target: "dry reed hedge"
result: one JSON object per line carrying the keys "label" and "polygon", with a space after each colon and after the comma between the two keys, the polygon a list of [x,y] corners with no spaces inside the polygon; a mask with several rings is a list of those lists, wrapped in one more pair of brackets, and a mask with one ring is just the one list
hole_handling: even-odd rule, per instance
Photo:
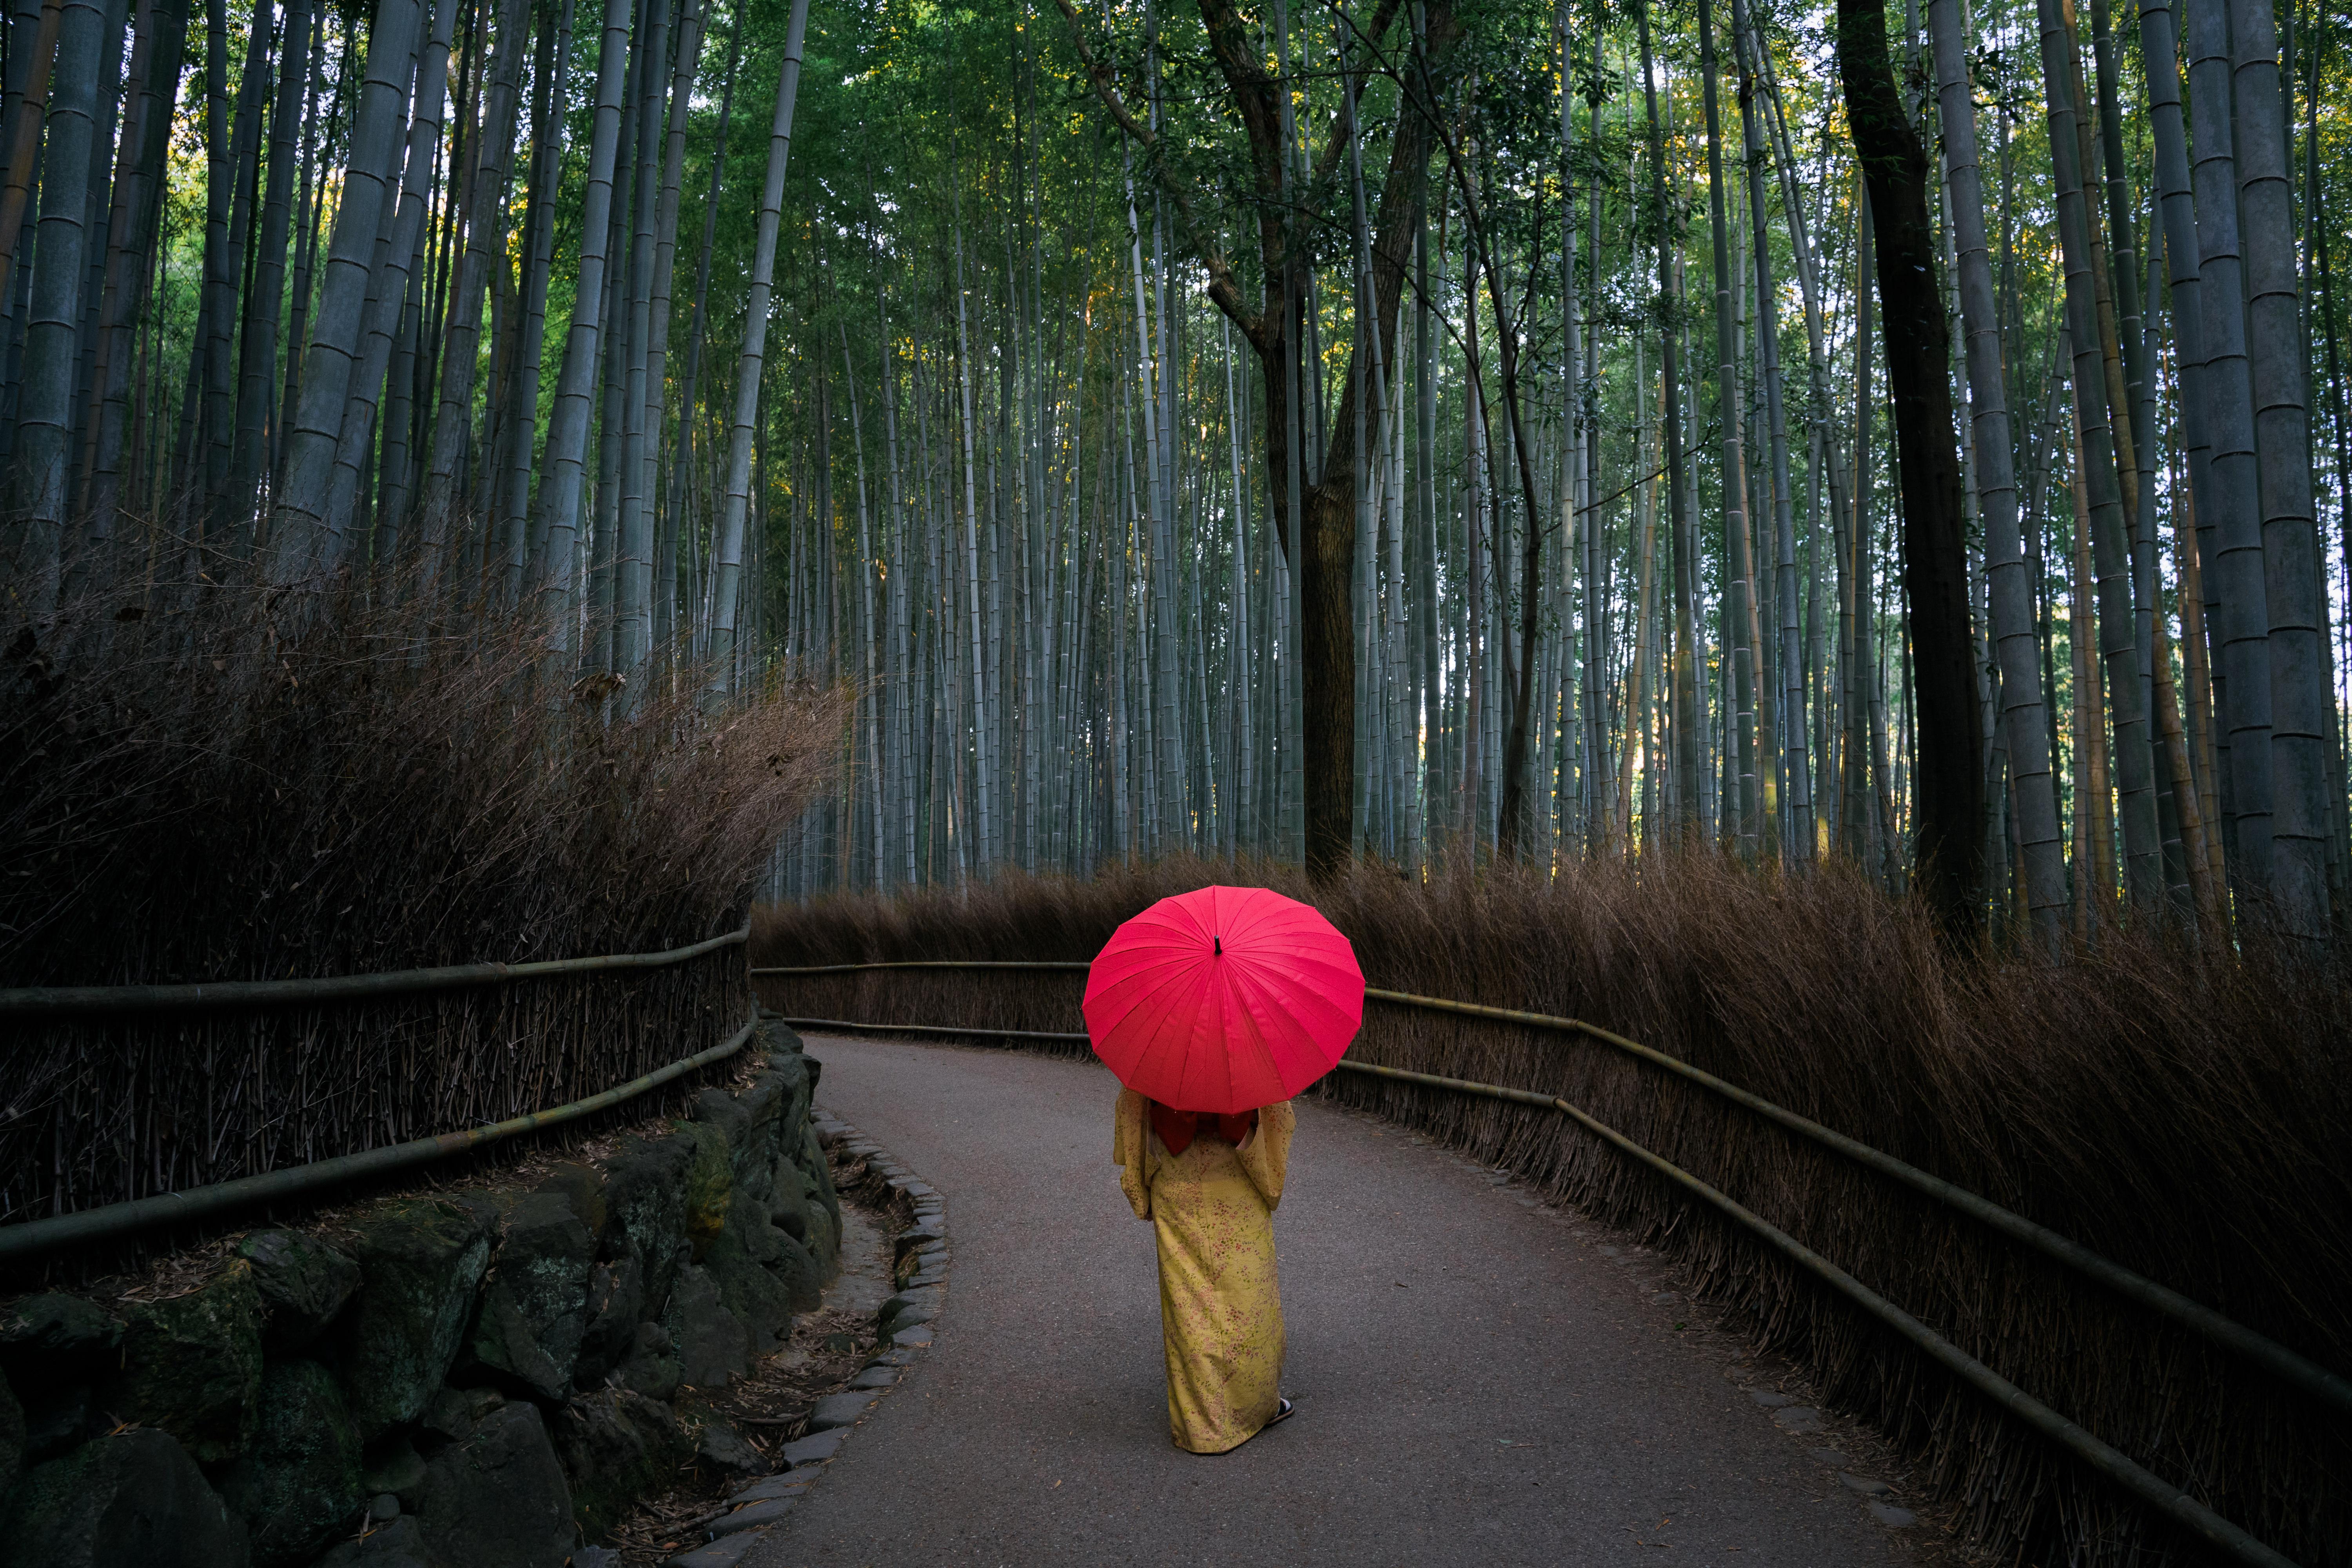
{"label": "dry reed hedge", "polygon": [[[556,654],[530,617],[444,604],[371,603],[353,590],[320,601],[226,589],[152,616],[135,591],[91,600],[9,642],[0,658],[0,986],[280,979],[674,949],[741,926],[757,870],[828,773],[837,700],[788,688],[706,715],[694,670],[681,668],[625,714],[609,685],[572,686],[577,656]],[[545,980],[331,1005],[57,1022],[14,1027],[0,1044],[0,1221],[79,1209],[467,1127],[594,1093],[726,1038],[751,1011],[740,947],[658,971]],[[698,1074],[669,1086],[672,1100],[698,1088]]]}
{"label": "dry reed hedge", "polygon": [[[1372,986],[1579,1017],[1656,1047],[2020,1211],[2342,1372],[2352,1362],[2352,1023],[2343,970],[2332,962],[2203,956],[2158,941],[2112,937],[2063,963],[1954,961],[1921,916],[1832,868],[1805,882],[1752,876],[1706,855],[1570,871],[1553,881],[1496,868],[1415,887],[1373,868],[1318,891],[1288,868],[1169,862],[1087,882],[1022,878],[895,900],[839,899],[755,914],[753,963],[801,964],[910,958],[1089,959],[1119,922],[1159,897],[1216,881],[1260,883],[1316,902],[1352,941]],[[1355,1057],[1564,1096],[1788,1230],[2022,1387],[2305,1564],[2352,1562],[2352,1436],[2342,1419],[2187,1333],[1918,1196],[1684,1082],[1589,1039],[1370,1003]],[[1817,1285],[1556,1114],[1342,1073],[1321,1091],[1430,1131],[1678,1254],[1707,1298],[1737,1307],[1760,1341],[1804,1361],[1828,1400],[1874,1421],[1911,1447],[1966,1536],[2005,1562],[2095,1564],[2202,1561],[2200,1552]],[[1006,1028],[1076,1030],[1083,976],[884,972],[862,976],[759,982],[763,998],[789,1015]]]}

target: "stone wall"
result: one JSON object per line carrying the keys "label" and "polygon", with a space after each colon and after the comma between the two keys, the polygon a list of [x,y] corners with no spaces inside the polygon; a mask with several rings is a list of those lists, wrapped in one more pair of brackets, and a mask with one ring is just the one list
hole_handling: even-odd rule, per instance
{"label": "stone wall", "polygon": [[630,1138],[602,1162],[560,1163],[540,1182],[371,1202],[328,1227],[248,1232],[209,1269],[159,1273],[171,1285],[108,1301],[49,1293],[12,1301],[0,1318],[0,1568],[560,1568],[582,1541],[595,1542],[638,1497],[665,1489],[699,1441],[670,1404],[682,1387],[718,1388],[778,1345],[838,1269],[841,1205],[809,1116],[818,1069],[790,1029],[771,1018],[761,1029],[764,1062],[738,1090],[704,1089],[667,1132]]}

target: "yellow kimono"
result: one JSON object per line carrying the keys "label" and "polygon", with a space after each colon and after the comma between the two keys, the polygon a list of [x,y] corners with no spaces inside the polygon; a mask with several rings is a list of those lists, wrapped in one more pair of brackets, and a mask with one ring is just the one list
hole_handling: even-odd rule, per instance
{"label": "yellow kimono", "polygon": [[1256,1126],[1238,1147],[1214,1136],[1200,1136],[1176,1156],[1151,1129],[1147,1098],[1128,1089],[1117,1101],[1114,1163],[1120,1167],[1120,1185],[1139,1218],[1154,1222],[1159,1262],[1171,1432],[1175,1445],[1197,1454],[1222,1454],[1248,1439],[1276,1417],[1285,1344],[1271,1217],[1281,1195],[1296,1113],[1287,1102],[1264,1107]]}

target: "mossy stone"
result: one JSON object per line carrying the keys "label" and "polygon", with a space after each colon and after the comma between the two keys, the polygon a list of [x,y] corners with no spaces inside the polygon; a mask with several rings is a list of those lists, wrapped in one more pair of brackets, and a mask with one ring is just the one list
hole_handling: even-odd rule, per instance
{"label": "mossy stone", "polygon": [[37,1395],[72,1383],[89,1381],[114,1369],[124,1329],[123,1321],[85,1299],[57,1293],[41,1293],[23,1299],[0,1319],[0,1367],[21,1397],[29,1403]]}
{"label": "mossy stone", "polygon": [[783,1093],[779,1108],[779,1119],[783,1128],[796,1142],[798,1127],[810,1114],[814,1086],[814,1073],[811,1060],[804,1055],[798,1037],[782,1026],[775,1026],[789,1048],[770,1050],[764,1069],[778,1078]]}
{"label": "mossy stone", "polygon": [[728,1139],[733,1184],[738,1196],[764,1205],[770,1195],[786,1128],[786,1111],[792,1100],[790,1085],[783,1074],[761,1070],[738,1095],[708,1089],[696,1098],[696,1119],[721,1128]]}
{"label": "mossy stone", "polygon": [[436,1393],[428,1404],[421,1423],[426,1432],[452,1440],[463,1440],[478,1429],[488,1417],[509,1404],[506,1396],[495,1388],[477,1386],[465,1388],[445,1387]]}
{"label": "mossy stone", "polygon": [[196,1463],[209,1465],[231,1459],[242,1452],[254,1426],[263,1373],[262,1304],[250,1265],[238,1258],[195,1291],[173,1298],[128,1306],[119,1375],[106,1394],[105,1407],[124,1420],[161,1428],[177,1437]]}
{"label": "mossy stone", "polygon": [[577,1537],[567,1481],[537,1406],[518,1401],[491,1411],[468,1435],[436,1452],[429,1460],[416,1510],[426,1552],[453,1564],[478,1564],[489,1568],[564,1568]]}
{"label": "mossy stone", "polygon": [[[803,1125],[798,1154],[799,1168],[809,1179],[810,1207],[824,1210],[824,1236],[811,1235],[808,1248],[817,1259],[826,1282],[839,1276],[839,1243],[842,1233],[841,1202],[832,1179],[829,1163],[817,1139],[814,1126]],[[818,1222],[812,1214],[812,1231],[818,1229]]]}
{"label": "mossy stone", "polygon": [[810,1179],[812,1199],[823,1205],[834,1219],[835,1234],[839,1234],[841,1203],[831,1174],[830,1163],[817,1139],[814,1126],[803,1124],[799,1154],[800,1168]]}
{"label": "mossy stone", "polygon": [[683,1377],[670,1331],[659,1323],[640,1323],[630,1352],[610,1374],[611,1384],[661,1402],[673,1398]]}
{"label": "mossy stone", "polygon": [[609,1218],[604,1173],[593,1167],[576,1162],[557,1164],[534,1191],[563,1199],[594,1240],[601,1244],[606,1230]]}
{"label": "mossy stone", "polygon": [[404,1432],[387,1436],[364,1451],[361,1483],[365,1495],[392,1494],[404,1508],[413,1507],[421,1490],[427,1470],[411,1436]]}
{"label": "mossy stone", "polygon": [[693,1120],[715,1128],[725,1137],[731,1148],[739,1146],[743,1141],[742,1135],[751,1119],[751,1111],[742,1098],[719,1088],[706,1087],[696,1093],[691,1102]]}
{"label": "mossy stone", "polygon": [[478,1219],[461,1206],[427,1200],[407,1200],[383,1205],[359,1221],[353,1251],[364,1281],[356,1304],[345,1316],[343,1368],[354,1418],[364,1440],[418,1417],[457,1358],[491,1248]]}
{"label": "mossy stone", "polygon": [[803,1245],[816,1263],[821,1281],[828,1281],[839,1276],[840,1238],[834,1216],[821,1204],[810,1205],[808,1234]]}
{"label": "mossy stone", "polygon": [[785,1230],[747,1215],[730,1224],[730,1232],[739,1235],[751,1257],[782,1287],[792,1310],[798,1312],[814,1311],[822,1305],[822,1268],[805,1243]]}
{"label": "mossy stone", "polygon": [[787,1286],[768,1268],[764,1259],[780,1256],[782,1247],[793,1244],[765,1220],[744,1216],[732,1218],[707,1252],[701,1267],[716,1283],[726,1310],[749,1331],[751,1354],[756,1357],[769,1353],[790,1333],[794,1304]]}
{"label": "mossy stone", "polygon": [[29,1472],[14,1489],[0,1525],[0,1568],[247,1568],[250,1560],[245,1526],[211,1488],[184,1447],[169,1434],[151,1426],[100,1437]]}
{"label": "mossy stone", "polygon": [[610,1262],[598,1262],[590,1271],[583,1309],[584,1329],[573,1371],[574,1386],[593,1386],[628,1353],[637,1329],[648,1315],[645,1271],[636,1257],[627,1256]]}
{"label": "mossy stone", "polygon": [[361,1285],[361,1270],[352,1258],[318,1238],[289,1231],[277,1230],[250,1234],[239,1243],[238,1252],[252,1267],[255,1281],[267,1311],[266,1336],[270,1348],[289,1352],[308,1346],[328,1327]]}
{"label": "mossy stone", "polygon": [[686,1237],[686,1184],[698,1150],[690,1139],[666,1137],[656,1141],[634,1140],[607,1164],[604,1190],[609,1221],[601,1249],[601,1259],[612,1263],[632,1258],[635,1266],[635,1288],[642,1315],[657,1315],[669,1292]]}
{"label": "mossy stone", "polygon": [[780,1235],[781,1244],[774,1258],[768,1260],[766,1267],[779,1282],[794,1311],[815,1311],[822,1304],[826,1268],[808,1245],[787,1235]]}
{"label": "mossy stone", "polygon": [[806,1242],[809,1230],[809,1181],[794,1160],[780,1158],[772,1173],[769,1205],[772,1222],[787,1234]]}
{"label": "mossy stone", "polygon": [[744,1374],[751,1365],[751,1334],[743,1322],[730,1311],[718,1281],[704,1268],[691,1264],[681,1270],[663,1321],[671,1333],[684,1383],[694,1387],[716,1389]]}
{"label": "mossy stone", "polygon": [[729,1144],[723,1131],[709,1122],[683,1123],[677,1136],[689,1142],[693,1152],[686,1172],[684,1223],[694,1258],[699,1262],[724,1229],[733,1195],[733,1173]]}
{"label": "mossy stone", "polygon": [[89,1383],[79,1383],[26,1396],[24,1402],[25,1448],[23,1464],[28,1468],[57,1458],[108,1430],[118,1423],[107,1414],[99,1388]]}
{"label": "mossy stone", "polygon": [[341,1389],[331,1373],[315,1362],[299,1359],[270,1363],[264,1375],[257,1424],[246,1453],[222,1478],[223,1495],[249,1528],[255,1568],[294,1568],[324,1548],[340,1525],[355,1512],[362,1500],[362,1444]]}
{"label": "mossy stone", "polygon": [[488,1283],[482,1294],[470,1334],[466,1370],[551,1403],[561,1403],[572,1391],[574,1367],[587,1324],[587,1299],[595,1243],[589,1230],[562,1194],[534,1192],[511,1208]]}
{"label": "mossy stone", "polygon": [[575,1519],[588,1541],[604,1541],[636,1500],[665,1489],[694,1448],[667,1405],[628,1389],[604,1389],[572,1402],[562,1413],[555,1441],[570,1486]]}

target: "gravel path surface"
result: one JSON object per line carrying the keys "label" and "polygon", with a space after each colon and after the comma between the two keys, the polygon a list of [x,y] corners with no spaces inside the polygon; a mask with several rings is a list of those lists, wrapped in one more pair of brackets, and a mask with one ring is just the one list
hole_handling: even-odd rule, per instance
{"label": "gravel path surface", "polygon": [[824,1066],[818,1099],[945,1195],[955,1250],[935,1346],[853,1434],[822,1482],[747,1560],[747,1568],[895,1568],[901,1564],[1472,1564],[1694,1563],[1810,1568],[1913,1563],[1907,1531],[1887,1529],[1786,1422],[1727,1377],[1724,1345],[1675,1331],[1690,1309],[1600,1249],[1623,1238],[1545,1210],[1467,1162],[1376,1121],[1304,1101],[1276,1228],[1288,1339],[1285,1388],[1298,1414],[1225,1457],[1198,1458],[1173,1448],[1167,1433],[1152,1237],[1122,1201],[1109,1161],[1114,1080],[1096,1065],[1003,1052],[810,1037]]}

